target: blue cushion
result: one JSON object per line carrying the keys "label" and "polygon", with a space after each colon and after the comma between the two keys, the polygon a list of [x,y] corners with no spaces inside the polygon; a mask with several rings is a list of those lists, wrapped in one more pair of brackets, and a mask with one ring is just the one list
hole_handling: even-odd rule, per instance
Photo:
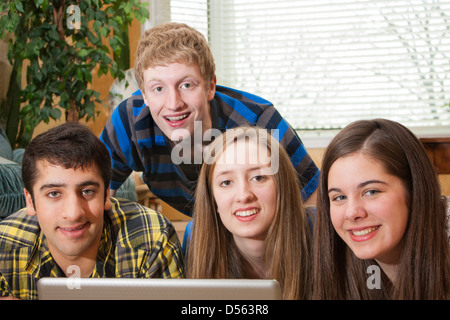
{"label": "blue cushion", "polygon": [[185,229],[185,231],[183,237],[182,247],[182,251],[186,257],[189,244],[191,237],[193,225],[193,220],[192,220],[190,221],[189,221]]}
{"label": "blue cushion", "polygon": [[136,192],[135,189],[135,183],[133,177],[130,175],[117,191],[115,195],[116,198],[123,198],[131,201],[136,202],[138,201],[138,197]]}
{"label": "blue cushion", "polygon": [[21,177],[21,166],[18,164],[11,163],[9,164],[0,164],[0,221],[11,214],[17,211],[26,206],[25,197],[23,191],[23,183]]}
{"label": "blue cushion", "polygon": [[11,160],[13,159],[13,152],[11,146],[7,137],[1,127],[0,130],[0,157],[2,157]]}
{"label": "blue cushion", "polygon": [[20,164],[22,164],[23,157],[25,149],[21,148],[17,148],[19,149],[14,149],[12,153],[13,153],[13,156],[12,160],[17,163]]}

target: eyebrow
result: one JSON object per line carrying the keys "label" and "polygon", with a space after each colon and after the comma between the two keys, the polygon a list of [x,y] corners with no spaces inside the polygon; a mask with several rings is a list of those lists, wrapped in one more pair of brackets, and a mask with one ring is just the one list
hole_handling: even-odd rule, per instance
{"label": "eyebrow", "polygon": [[[41,186],[39,190],[41,191],[45,189],[54,188],[64,187],[68,185],[67,184],[61,183],[48,183],[50,184],[45,184]],[[77,187],[81,187],[90,186],[100,187],[100,183],[96,181],[86,181],[76,185]]]}
{"label": "eyebrow", "polygon": [[[387,185],[387,183],[383,181],[379,180],[370,180],[363,182],[359,184],[358,183],[357,189],[360,189],[368,185],[373,184],[382,184]],[[330,188],[328,191],[328,193],[335,192],[342,192],[342,190],[338,188]]]}
{"label": "eyebrow", "polygon": [[[186,81],[186,79],[191,79],[191,78],[197,81],[198,81],[198,78],[193,74],[189,74],[182,77],[178,80],[175,82],[180,83]],[[146,84],[150,84],[154,82],[159,83],[165,82],[166,81],[165,79],[157,78],[150,78],[152,79],[148,79],[148,81],[144,83]]]}
{"label": "eyebrow", "polygon": [[[219,176],[228,174],[233,172],[235,170],[222,170],[224,171],[220,171],[215,174],[216,177],[220,177]],[[247,171],[251,172],[263,169],[267,167],[263,165],[261,166],[253,167],[248,169]]]}

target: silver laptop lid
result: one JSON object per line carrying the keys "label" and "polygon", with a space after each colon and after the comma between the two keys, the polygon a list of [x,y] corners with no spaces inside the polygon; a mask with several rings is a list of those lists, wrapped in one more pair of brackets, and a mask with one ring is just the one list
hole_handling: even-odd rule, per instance
{"label": "silver laptop lid", "polygon": [[279,283],[275,280],[231,279],[143,279],[118,278],[43,278],[38,281],[38,294],[40,300],[281,300],[281,291]]}

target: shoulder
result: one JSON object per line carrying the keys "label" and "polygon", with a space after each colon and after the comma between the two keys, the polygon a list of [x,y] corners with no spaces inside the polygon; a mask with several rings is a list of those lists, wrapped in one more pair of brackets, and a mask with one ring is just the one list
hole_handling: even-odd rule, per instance
{"label": "shoulder", "polygon": [[123,100],[116,108],[122,111],[126,109],[132,110],[133,108],[140,109],[144,108],[145,106],[143,96],[140,90],[138,90],[135,92],[129,97]]}
{"label": "shoulder", "polygon": [[233,100],[238,101],[244,104],[259,104],[265,106],[269,106],[273,105],[271,102],[261,97],[251,93],[244,91],[228,87],[217,85],[216,88],[216,93],[218,97],[228,100]]}
{"label": "shoulder", "polygon": [[151,250],[156,242],[160,241],[162,237],[167,238],[171,238],[175,231],[173,225],[165,216],[158,212],[134,202],[122,199],[111,198],[112,208],[108,213],[111,219],[113,227],[117,236],[117,243],[123,246],[130,246],[136,249],[143,249]]}
{"label": "shoulder", "polygon": [[113,111],[110,117],[107,122],[106,129],[110,127],[114,127],[116,129],[120,127],[129,127],[130,124],[134,124],[150,116],[149,108],[145,105],[143,97],[140,91],[138,90],[131,96],[122,101]]}
{"label": "shoulder", "polygon": [[131,96],[120,103],[113,111],[107,121],[100,138],[107,145],[114,145],[118,143],[121,147],[128,146],[130,140],[137,140],[144,139],[151,135],[153,123],[149,108],[145,105],[142,94],[138,90]]}
{"label": "shoulder", "polygon": [[274,116],[282,118],[271,102],[254,94],[243,91],[222,86],[216,86],[216,94],[214,99],[220,109],[219,114],[222,114],[225,118],[226,125],[228,128],[242,125],[257,125],[261,126],[260,122],[263,118],[272,119]]}
{"label": "shoulder", "polygon": [[10,215],[0,223],[0,251],[9,251],[34,245],[41,232],[38,221],[36,216],[30,216],[26,213],[26,209],[23,209]]}

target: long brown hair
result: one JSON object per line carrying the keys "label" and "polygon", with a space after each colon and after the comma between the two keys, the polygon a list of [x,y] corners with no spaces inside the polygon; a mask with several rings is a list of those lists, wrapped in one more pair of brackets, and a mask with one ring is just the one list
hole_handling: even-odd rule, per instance
{"label": "long brown hair", "polygon": [[[437,176],[422,144],[409,129],[396,122],[382,119],[356,121],[345,128],[331,141],[324,155],[319,186],[317,209],[317,218],[314,230],[314,263],[315,281],[314,298],[319,299],[447,299],[449,290],[449,248],[445,207],[440,194],[440,188]],[[377,264],[375,260],[362,260],[357,258],[338,235],[332,225],[330,217],[330,200],[328,194],[328,175],[331,167],[336,160],[356,152],[361,152],[380,162],[388,173],[401,179],[406,190],[410,213],[408,224],[402,240],[403,248],[400,259],[399,272],[396,283],[391,283],[386,275],[381,271],[382,290],[368,288],[366,282],[369,276],[367,272],[369,266]]]}
{"label": "long brown hair", "polygon": [[[278,280],[282,289],[283,299],[310,299],[312,274],[312,262],[310,258],[311,240],[309,225],[302,202],[298,177],[285,150],[266,130],[254,127],[242,127],[234,129],[229,129],[209,146],[209,150],[216,150],[215,157],[219,156],[225,148],[244,135],[255,133],[260,141],[264,141],[270,153],[278,152],[278,170],[274,176],[277,193],[277,206],[275,217],[265,240],[266,262],[269,269],[269,277]],[[245,260],[236,246],[232,235],[224,226],[217,211],[212,191],[211,180],[215,165],[211,158],[205,158],[199,177],[196,193],[193,217],[194,221],[192,236],[188,250],[188,260],[187,276],[191,278],[245,278]]]}

